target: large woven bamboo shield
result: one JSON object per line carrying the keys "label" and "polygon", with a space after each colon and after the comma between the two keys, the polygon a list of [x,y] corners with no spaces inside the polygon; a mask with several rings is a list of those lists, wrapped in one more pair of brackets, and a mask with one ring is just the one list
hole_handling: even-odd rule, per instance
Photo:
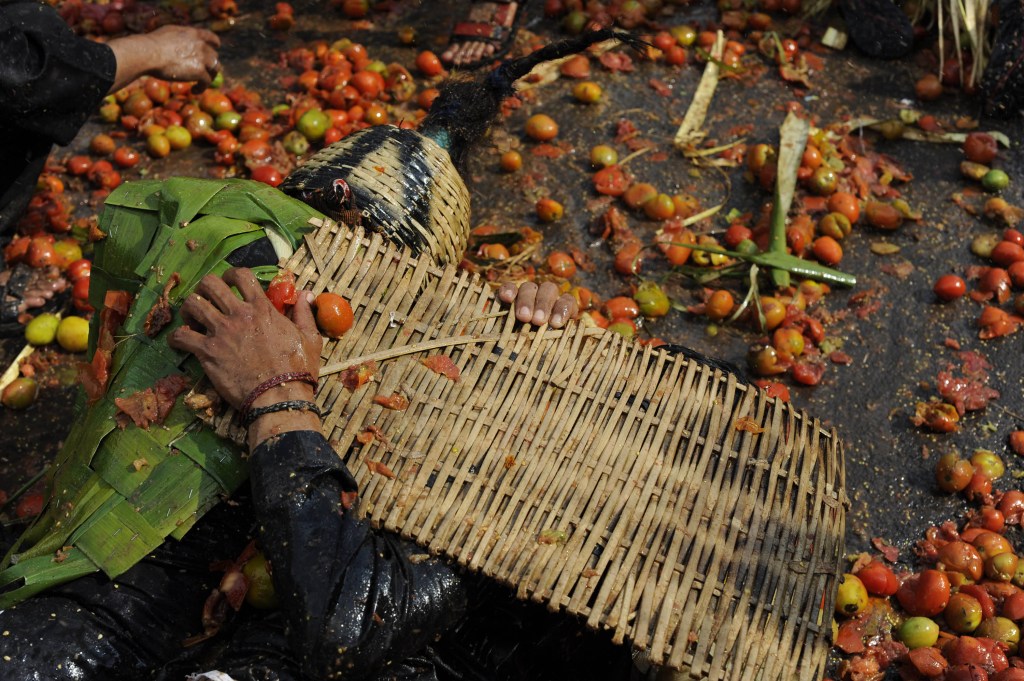
{"label": "large woven bamboo shield", "polygon": [[[474,275],[394,248],[381,239],[324,222],[287,263],[301,285],[318,293],[327,289],[349,297],[355,309],[355,328],[325,346],[319,402],[328,436],[360,483],[359,511],[376,525],[417,541],[426,549],[511,586],[519,596],[580,617],[591,627],[613,630],[614,639],[647,651],[651,661],[702,679],[821,679],[829,643],[832,607],[843,546],[846,502],[842,445],[836,434],[811,417],[720,370],[577,323],[564,330],[523,330]],[[241,437],[227,415],[217,424],[221,433]]]}

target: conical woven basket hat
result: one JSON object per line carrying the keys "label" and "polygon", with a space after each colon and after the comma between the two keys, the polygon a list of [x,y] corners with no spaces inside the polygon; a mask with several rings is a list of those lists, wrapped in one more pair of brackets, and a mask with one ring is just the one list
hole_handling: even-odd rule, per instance
{"label": "conical woven basket hat", "polygon": [[[355,328],[324,347],[319,400],[326,433],[360,483],[359,512],[377,525],[510,586],[518,596],[573,614],[642,650],[652,663],[683,670],[681,678],[748,679],[821,679],[831,631],[832,608],[843,545],[846,500],[842,446],[836,434],[807,415],[728,374],[684,357],[628,342],[615,334],[577,324],[563,330],[521,328],[475,275],[393,247],[383,239],[325,221],[285,265],[314,293],[331,290],[349,298],[355,310]],[[229,415],[219,418],[218,432],[242,440]]]}
{"label": "conical woven basket hat", "polygon": [[432,253],[439,262],[459,262],[468,239],[470,227],[470,194],[449,153],[432,139],[415,130],[383,125],[360,130],[320,150],[288,176],[279,188],[335,218],[339,218],[338,207],[346,207],[361,212],[361,223],[384,234],[393,242],[411,247],[415,253]]}

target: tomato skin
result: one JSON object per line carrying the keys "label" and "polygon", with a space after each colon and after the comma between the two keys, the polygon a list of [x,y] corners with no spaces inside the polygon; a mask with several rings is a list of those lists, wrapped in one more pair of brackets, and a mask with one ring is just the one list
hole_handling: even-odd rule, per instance
{"label": "tomato skin", "polygon": [[933,288],[935,294],[942,302],[949,302],[963,296],[966,292],[966,283],[962,278],[956,275],[948,274],[941,277],[937,280]]}
{"label": "tomato skin", "polygon": [[975,584],[964,584],[957,588],[959,592],[970,596],[976,599],[981,607],[983,619],[995,616],[996,612],[995,604],[987,590],[982,586]]}
{"label": "tomato skin", "polygon": [[942,648],[943,654],[951,665],[975,665],[983,669],[990,674],[1001,671],[1008,668],[1009,664],[1005,654],[994,640],[967,636],[961,636],[950,640]]}
{"label": "tomato skin", "polygon": [[593,182],[596,191],[601,194],[618,197],[625,193],[629,185],[629,183],[621,167],[617,165],[610,165],[596,172],[593,176]]}
{"label": "tomato skin", "polygon": [[870,594],[877,596],[891,596],[899,590],[899,582],[893,571],[883,563],[877,561],[873,561],[856,573],[855,573]]}
{"label": "tomato skin", "polygon": [[267,164],[254,167],[251,172],[253,180],[259,181],[274,187],[278,186],[284,179],[281,173],[272,165]]}
{"label": "tomato skin", "polygon": [[905,580],[896,593],[897,599],[902,607],[911,615],[918,616],[932,617],[943,611],[948,603],[950,595],[950,581],[944,572],[933,569],[928,569]]}

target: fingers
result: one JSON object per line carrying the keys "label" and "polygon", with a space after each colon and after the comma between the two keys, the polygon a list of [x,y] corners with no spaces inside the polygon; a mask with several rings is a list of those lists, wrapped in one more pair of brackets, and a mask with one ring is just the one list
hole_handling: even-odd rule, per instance
{"label": "fingers", "polygon": [[177,350],[191,353],[198,356],[201,348],[206,339],[204,335],[196,331],[185,326],[174,329],[167,337],[167,342],[170,347]]}
{"label": "fingers", "polygon": [[555,302],[559,295],[559,289],[553,282],[544,282],[540,286],[535,299],[534,311],[531,322],[535,325],[540,325],[547,322]]}
{"label": "fingers", "polygon": [[223,274],[223,281],[229,285],[235,287],[241,294],[244,301],[248,303],[264,302],[268,302],[265,294],[257,279],[250,269],[246,268],[232,268]]}
{"label": "fingers", "polygon": [[514,305],[516,317],[519,321],[528,323],[532,321],[534,314],[535,301],[538,289],[537,285],[531,282],[527,282],[519,286]]}
{"label": "fingers", "polygon": [[194,320],[211,332],[214,332],[220,321],[224,319],[224,314],[217,310],[211,302],[198,294],[194,293],[186,298],[180,309],[182,316],[188,321]]}
{"label": "fingers", "polygon": [[223,279],[214,275],[207,274],[200,282],[196,289],[196,293],[212,302],[219,311],[225,314],[229,314],[238,308],[240,302],[230,289],[225,283]]}
{"label": "fingers", "polygon": [[219,36],[215,33],[207,29],[197,28],[196,33],[199,39],[211,46],[215,48],[219,48],[221,44]]}
{"label": "fingers", "polygon": [[567,293],[560,296],[554,303],[550,317],[550,326],[557,329],[562,328],[568,320],[575,318],[578,311],[578,306],[576,300],[572,295]]}
{"label": "fingers", "polygon": [[313,300],[313,294],[309,291],[300,291],[297,297],[297,300],[291,311],[291,319],[305,336],[315,335],[319,340],[320,336],[316,323],[312,309],[311,304]]}
{"label": "fingers", "polygon": [[514,302],[518,291],[518,286],[514,283],[508,282],[501,285],[497,292],[498,299],[507,304],[510,304]]}

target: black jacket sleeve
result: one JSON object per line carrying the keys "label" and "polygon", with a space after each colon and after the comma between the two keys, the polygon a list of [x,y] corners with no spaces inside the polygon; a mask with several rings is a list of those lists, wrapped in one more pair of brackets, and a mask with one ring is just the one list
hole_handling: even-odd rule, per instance
{"label": "black jacket sleeve", "polygon": [[116,63],[113,52],[108,46],[76,36],[53,8],[40,2],[0,2],[0,129],[19,130],[61,145],[69,143],[112,86],[116,72]]}
{"label": "black jacket sleeve", "polygon": [[412,561],[409,556],[425,552],[391,534],[375,531],[342,504],[342,493],[357,491],[355,480],[320,433],[299,430],[271,438],[256,449],[251,458],[251,480],[262,548],[271,560],[275,585],[289,621],[289,639],[306,675],[321,679],[367,679],[422,648],[461,618],[466,610],[465,587],[454,569],[436,558]]}

